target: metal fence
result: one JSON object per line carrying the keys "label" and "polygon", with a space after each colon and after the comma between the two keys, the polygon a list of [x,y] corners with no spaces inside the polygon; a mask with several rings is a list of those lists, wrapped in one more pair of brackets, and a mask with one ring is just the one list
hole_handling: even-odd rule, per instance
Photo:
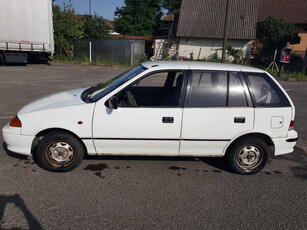
{"label": "metal fence", "polygon": [[116,39],[105,39],[101,40],[81,40],[74,42],[74,56],[76,60],[94,62],[102,62],[124,64],[128,64],[133,65],[137,63],[145,57],[145,40]]}

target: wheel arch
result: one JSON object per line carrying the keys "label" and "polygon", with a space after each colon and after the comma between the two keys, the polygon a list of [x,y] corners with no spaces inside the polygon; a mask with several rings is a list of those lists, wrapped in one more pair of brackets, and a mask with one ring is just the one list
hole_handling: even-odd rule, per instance
{"label": "wheel arch", "polygon": [[32,155],[34,155],[36,152],[37,147],[41,139],[46,135],[52,132],[62,132],[67,133],[75,137],[82,145],[84,149],[86,154],[87,154],[87,149],[84,143],[80,137],[74,133],[66,129],[58,128],[51,128],[43,130],[36,134],[34,139],[32,143],[31,150]]}
{"label": "wheel arch", "polygon": [[275,152],[275,147],[274,143],[271,138],[267,135],[263,133],[260,133],[257,132],[253,133],[248,133],[240,136],[236,138],[227,145],[224,150],[224,154],[227,155],[232,146],[233,146],[240,141],[244,139],[253,138],[258,138],[264,141],[268,146],[270,150],[271,156],[274,156]]}

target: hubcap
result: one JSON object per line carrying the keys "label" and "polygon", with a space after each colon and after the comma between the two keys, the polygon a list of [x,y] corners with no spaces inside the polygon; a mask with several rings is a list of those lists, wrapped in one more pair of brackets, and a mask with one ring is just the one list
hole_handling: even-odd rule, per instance
{"label": "hubcap", "polygon": [[243,168],[241,169],[249,170],[255,168],[260,164],[262,159],[261,154],[261,152],[258,147],[251,145],[250,146],[246,146],[241,149],[238,153],[236,159],[237,162],[239,167]]}
{"label": "hubcap", "polygon": [[47,150],[47,155],[49,159],[52,162],[57,164],[61,164],[61,165],[71,161],[72,160],[74,155],[74,151],[71,145],[66,142],[62,142],[56,142],[50,145],[49,146]]}

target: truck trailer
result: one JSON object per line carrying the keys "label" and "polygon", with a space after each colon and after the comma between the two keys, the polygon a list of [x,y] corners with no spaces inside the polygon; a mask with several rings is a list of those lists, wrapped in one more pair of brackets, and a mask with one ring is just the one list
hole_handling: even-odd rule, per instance
{"label": "truck trailer", "polygon": [[0,63],[4,64],[7,63],[22,63],[27,64],[29,56],[37,56],[37,57],[50,59],[53,57],[54,49],[53,23],[52,16],[52,0],[0,0]]}

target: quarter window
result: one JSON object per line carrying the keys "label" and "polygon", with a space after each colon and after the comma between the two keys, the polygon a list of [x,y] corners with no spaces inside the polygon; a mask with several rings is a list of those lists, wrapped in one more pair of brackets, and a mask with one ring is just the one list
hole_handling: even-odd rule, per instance
{"label": "quarter window", "polygon": [[290,105],[289,101],[285,95],[278,86],[267,74],[263,73],[244,73],[245,78],[248,84],[252,97],[254,105],[258,107],[264,106],[265,107],[289,107]]}

